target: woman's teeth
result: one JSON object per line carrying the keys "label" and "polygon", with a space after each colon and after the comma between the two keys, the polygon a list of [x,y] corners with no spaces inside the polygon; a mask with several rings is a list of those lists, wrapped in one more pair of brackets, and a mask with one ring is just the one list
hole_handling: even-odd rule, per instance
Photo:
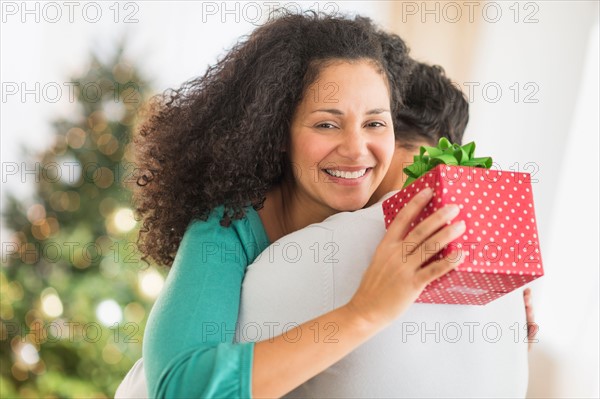
{"label": "woman's teeth", "polygon": [[339,178],[350,179],[356,179],[361,177],[366,173],[367,169],[364,169],[357,171],[352,172],[346,171],[335,170],[325,169],[325,172],[332,176]]}

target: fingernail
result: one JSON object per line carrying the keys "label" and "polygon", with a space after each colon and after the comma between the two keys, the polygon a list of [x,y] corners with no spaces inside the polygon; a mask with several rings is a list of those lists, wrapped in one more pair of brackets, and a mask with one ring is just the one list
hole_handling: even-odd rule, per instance
{"label": "fingernail", "polygon": [[448,205],[443,208],[443,211],[447,219],[452,219],[458,215],[460,211],[460,209],[458,205],[452,204]]}
{"label": "fingernail", "polygon": [[419,192],[416,196],[423,199],[431,196],[433,191],[431,188],[427,187]]}
{"label": "fingernail", "polygon": [[452,226],[452,228],[455,232],[459,232],[462,233],[466,228],[466,226],[464,221],[460,221],[456,223],[455,222]]}

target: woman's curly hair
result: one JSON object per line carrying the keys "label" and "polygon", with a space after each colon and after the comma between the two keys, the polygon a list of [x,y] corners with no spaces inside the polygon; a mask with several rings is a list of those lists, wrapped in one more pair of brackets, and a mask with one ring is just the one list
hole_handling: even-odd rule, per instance
{"label": "woman's curly hair", "polygon": [[[186,228],[192,219],[205,220],[215,207],[224,204],[225,210],[221,224],[227,227],[232,220],[244,217],[244,207],[251,205],[257,210],[261,208],[267,191],[280,182],[290,165],[284,150],[288,148],[289,132],[294,112],[308,86],[314,82],[326,61],[337,59],[355,60],[370,59],[387,77],[391,93],[392,108],[401,107],[404,77],[397,70],[392,76],[386,69],[380,34],[368,18],[349,19],[313,13],[297,14],[284,13],[266,23],[236,45],[215,65],[209,68],[204,75],[184,83],[181,88],[167,91],[151,100],[149,116],[142,124],[134,140],[139,173],[134,193],[135,208],[142,221],[138,243],[144,260],[152,259],[160,264],[171,266]],[[404,58],[409,66],[406,47],[397,44],[396,65]]]}

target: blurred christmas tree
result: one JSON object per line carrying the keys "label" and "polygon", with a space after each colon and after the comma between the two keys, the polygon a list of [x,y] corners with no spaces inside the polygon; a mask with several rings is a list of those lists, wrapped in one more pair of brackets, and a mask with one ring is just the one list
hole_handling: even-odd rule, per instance
{"label": "blurred christmas tree", "polygon": [[78,109],[71,118],[58,120],[52,124],[56,133],[53,147],[34,157],[35,161],[27,166],[26,171],[36,170],[35,196],[28,203],[7,194],[4,218],[5,224],[14,233],[9,242],[3,243],[2,265],[0,269],[0,388],[2,397],[112,397],[121,379],[141,354],[141,344],[146,317],[153,301],[162,286],[163,274],[141,262],[135,245],[138,225],[133,217],[130,191],[125,187],[132,183],[135,170],[130,142],[139,111],[148,91],[148,85],[125,60],[121,48],[111,62],[103,63],[95,55],[85,76],[71,79],[72,99]]}

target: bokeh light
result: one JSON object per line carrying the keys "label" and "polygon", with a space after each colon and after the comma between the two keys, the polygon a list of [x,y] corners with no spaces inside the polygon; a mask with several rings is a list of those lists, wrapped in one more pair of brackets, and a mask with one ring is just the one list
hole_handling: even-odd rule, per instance
{"label": "bokeh light", "polygon": [[103,103],[102,107],[108,119],[112,121],[118,121],[123,118],[126,114],[126,110],[124,106],[123,106],[121,102],[108,101]]}
{"label": "bokeh light", "polygon": [[79,149],[85,144],[86,138],[86,132],[82,129],[78,127],[73,127],[67,132],[66,137],[67,144],[71,147],[75,149]]}
{"label": "bokeh light", "polygon": [[100,188],[106,189],[110,187],[114,182],[114,174],[110,168],[104,167],[99,167],[94,173],[93,178],[94,184]]}
{"label": "bokeh light", "polygon": [[99,303],[96,309],[96,316],[99,321],[104,325],[108,327],[113,325],[122,321],[123,315],[121,308],[115,300],[111,299],[107,299]]}
{"label": "bokeh light", "polygon": [[56,318],[62,315],[63,311],[63,305],[57,292],[54,288],[50,287],[43,291],[41,295],[42,309],[47,316],[51,318]]}
{"label": "bokeh light", "polygon": [[140,289],[142,294],[146,297],[150,299],[154,299],[158,296],[162,289],[164,284],[164,279],[162,275],[157,271],[153,269],[148,269],[138,274],[139,284]]}
{"label": "bokeh light", "polygon": [[113,135],[109,133],[104,133],[97,141],[97,145],[99,150],[106,155],[112,155],[117,151],[119,147],[119,143]]}
{"label": "bokeh light", "polygon": [[121,232],[127,232],[131,230],[135,227],[137,223],[134,217],[134,214],[132,210],[127,208],[121,208],[114,213],[113,220],[114,224],[117,229]]}
{"label": "bokeh light", "polygon": [[99,110],[92,113],[88,118],[88,124],[91,129],[95,132],[101,132],[105,130],[108,126],[106,116],[102,110]]}
{"label": "bokeh light", "polygon": [[19,352],[20,357],[22,361],[26,364],[31,366],[36,364],[40,359],[38,352],[35,346],[30,343],[25,343],[21,348]]}
{"label": "bokeh light", "polygon": [[40,204],[35,204],[31,206],[30,206],[27,211],[27,217],[29,221],[33,224],[39,223],[39,222],[44,220],[46,216],[46,212],[44,206]]}

